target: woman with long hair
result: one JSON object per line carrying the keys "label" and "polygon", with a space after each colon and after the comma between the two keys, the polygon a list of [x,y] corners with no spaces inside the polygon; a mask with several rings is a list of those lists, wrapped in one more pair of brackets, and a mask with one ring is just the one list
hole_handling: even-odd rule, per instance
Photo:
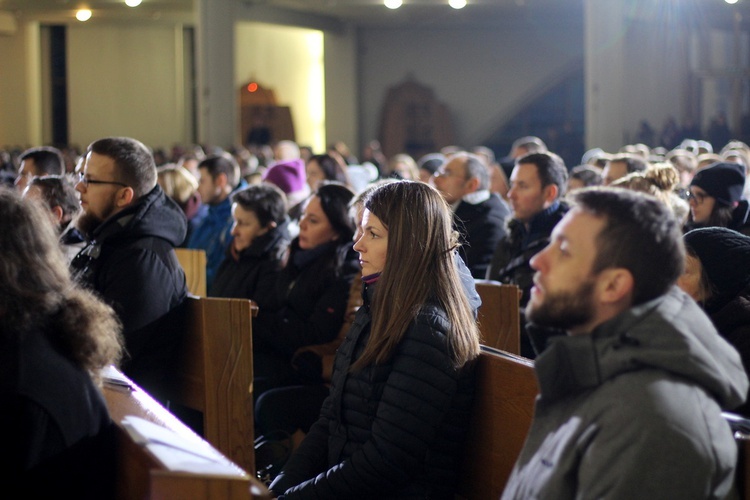
{"label": "woman with long hair", "polygon": [[325,344],[335,339],[343,322],[351,283],[357,271],[356,255],[352,249],[352,237],[355,230],[354,223],[349,213],[349,204],[354,195],[350,189],[340,183],[323,183],[306,202],[298,236],[291,241],[285,265],[277,276],[272,299],[273,306],[261,309],[254,323],[254,365],[256,398],[269,389],[306,382],[304,366],[293,367],[291,361],[293,354],[303,346]]}
{"label": "woman with long hair", "polygon": [[30,498],[66,497],[79,498],[109,498],[113,493],[114,466],[112,425],[100,388],[102,367],[119,362],[122,353],[121,326],[113,310],[90,292],[81,288],[72,281],[66,260],[59,245],[57,232],[45,210],[33,200],[23,200],[13,191],[0,188],[0,289],[0,397],[3,401],[0,424],[6,430],[0,462],[0,477],[9,490],[23,491]]}
{"label": "woman with long hair", "polygon": [[355,244],[363,274],[363,304],[336,356],[330,394],[323,404],[319,418],[270,488],[272,492],[285,498],[453,498],[458,460],[468,423],[473,393],[473,361],[479,354],[479,331],[455,264],[457,237],[453,230],[451,210],[435,188],[420,182],[403,181],[387,184],[374,191],[365,202],[361,236]]}

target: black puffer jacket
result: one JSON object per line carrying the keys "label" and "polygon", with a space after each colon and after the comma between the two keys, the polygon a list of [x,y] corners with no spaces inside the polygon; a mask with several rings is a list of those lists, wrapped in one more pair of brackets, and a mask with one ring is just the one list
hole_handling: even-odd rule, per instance
{"label": "black puffer jacket", "polygon": [[342,325],[351,283],[358,270],[358,261],[350,242],[339,244],[335,242],[327,243],[310,250],[303,251],[299,247],[297,238],[291,244],[289,261],[276,280],[274,303],[278,306],[273,310],[260,310],[253,332],[256,351],[271,351],[290,360],[296,350],[304,346],[322,344],[332,341],[337,335]]}
{"label": "black puffer jacket", "polygon": [[332,499],[358,498],[453,498],[458,459],[467,428],[474,391],[474,363],[469,363],[460,369],[453,368],[446,337],[450,327],[444,311],[432,304],[424,307],[388,362],[351,372],[350,367],[362,354],[370,332],[369,303],[375,286],[366,287],[365,304],[359,310],[349,333],[337,353],[330,395],[324,402],[320,417],[270,488],[285,499],[299,498]]}
{"label": "black puffer jacket", "polygon": [[186,218],[179,206],[165,195],[159,185],[124,210],[105,220],[93,233],[91,242],[71,261],[71,270],[80,282],[94,291],[113,307],[122,323],[127,356],[122,366],[125,373],[149,391],[159,392],[153,384],[166,375],[168,363],[179,340],[179,332],[164,328],[158,321],[180,305],[187,294],[185,276],[173,249],[184,240],[187,228]]}
{"label": "black puffer jacket", "polygon": [[237,256],[231,243],[227,250],[225,260],[221,263],[208,296],[218,297],[251,299],[256,302],[261,310],[274,308],[273,294],[277,277],[282,267],[282,260],[291,239],[286,222],[272,230],[254,239],[250,246],[242,251]]}

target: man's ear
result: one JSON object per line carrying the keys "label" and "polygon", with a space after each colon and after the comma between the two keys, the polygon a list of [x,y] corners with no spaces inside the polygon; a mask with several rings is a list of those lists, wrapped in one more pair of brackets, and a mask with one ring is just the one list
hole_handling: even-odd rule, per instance
{"label": "man's ear", "polygon": [[613,268],[604,270],[600,273],[598,281],[598,295],[601,303],[612,305],[625,301],[629,304],[632,300],[632,296],[634,285],[634,279],[630,271],[624,268]]}
{"label": "man's ear", "polygon": [[64,215],[63,209],[59,206],[54,206],[51,210],[54,220],[59,224],[61,223]]}
{"label": "man's ear", "polygon": [[549,184],[543,188],[542,194],[543,194],[545,205],[549,205],[553,203],[558,197],[559,189],[557,185],[553,184]]}
{"label": "man's ear", "polygon": [[135,198],[135,194],[133,188],[129,187],[123,187],[118,190],[115,201],[116,205],[121,208],[127,206],[133,202]]}
{"label": "man's ear", "polygon": [[465,186],[465,190],[469,193],[477,191],[479,188],[479,179],[475,177],[473,177],[466,181]]}

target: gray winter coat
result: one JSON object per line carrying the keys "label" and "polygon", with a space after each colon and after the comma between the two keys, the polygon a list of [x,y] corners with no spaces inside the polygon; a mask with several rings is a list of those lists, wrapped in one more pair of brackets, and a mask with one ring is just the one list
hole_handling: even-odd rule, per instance
{"label": "gray winter coat", "polygon": [[537,400],[533,424],[502,498],[579,499],[599,498],[616,499],[701,499],[725,497],[732,487],[737,451],[730,428],[719,412],[738,406],[744,399],[749,385],[737,351],[718,335],[708,318],[690,298],[675,287],[667,295],[633,308],[598,326],[590,335],[557,337],[534,362],[541,393]]}

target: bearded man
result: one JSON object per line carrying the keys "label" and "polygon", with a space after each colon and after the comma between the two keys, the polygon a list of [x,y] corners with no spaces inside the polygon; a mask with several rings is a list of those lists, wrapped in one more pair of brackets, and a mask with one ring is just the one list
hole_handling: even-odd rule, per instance
{"label": "bearded man", "polygon": [[173,249],[185,239],[187,222],[183,212],[158,186],[156,167],[151,151],[135,138],[111,137],[95,141],[88,147],[76,189],[79,193],[82,212],[76,222],[77,227],[89,242],[71,262],[72,271],[79,281],[96,292],[113,307],[122,322],[126,353],[122,366],[123,372],[155,396],[159,397],[180,332],[166,327],[168,314],[176,310],[187,294],[185,276]]}
{"label": "bearded man", "polygon": [[504,492],[502,499],[643,498],[726,498],[732,488],[737,450],[730,427],[720,412],[736,408],[745,399],[748,383],[738,352],[721,338],[699,306],[674,285],[683,268],[684,254],[680,225],[666,205],[647,195],[621,189],[588,187],[572,195],[573,207],[553,229],[550,243],[529,262],[535,271],[530,299],[526,307],[529,330],[539,340],[544,329],[564,330],[567,334],[549,337],[534,365],[540,389],[531,429]]}

